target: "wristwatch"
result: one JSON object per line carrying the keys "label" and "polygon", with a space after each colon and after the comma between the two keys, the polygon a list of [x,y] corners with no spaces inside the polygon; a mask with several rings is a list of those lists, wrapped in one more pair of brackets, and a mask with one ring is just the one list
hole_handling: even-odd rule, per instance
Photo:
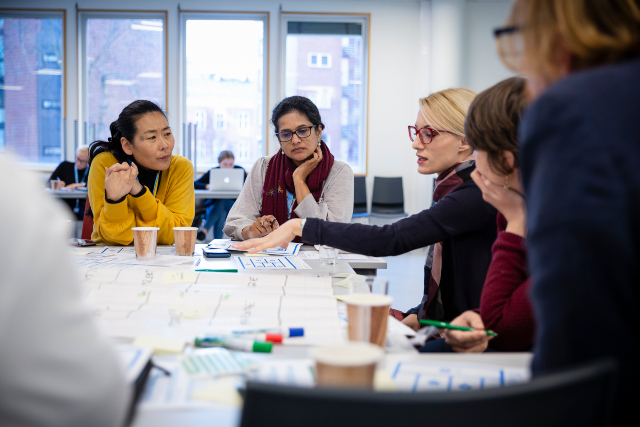
{"label": "wristwatch", "polygon": [[301,235],[302,235],[304,227],[306,222],[306,218],[304,218],[303,220],[302,218],[300,225],[301,231]]}

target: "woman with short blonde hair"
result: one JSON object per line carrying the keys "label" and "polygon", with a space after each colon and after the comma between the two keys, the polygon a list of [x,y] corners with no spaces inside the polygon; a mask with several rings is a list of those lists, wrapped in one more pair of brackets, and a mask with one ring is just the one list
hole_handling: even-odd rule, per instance
{"label": "woman with short blonde hair", "polygon": [[[640,335],[637,318],[640,311],[640,175],[640,136],[637,129],[640,116],[640,0],[516,0],[507,27],[496,30],[507,63],[527,76],[530,95],[534,100],[525,113],[520,127],[522,180],[527,200],[529,266],[533,279],[531,294],[537,321],[532,372],[536,375],[607,357],[614,357],[618,363],[613,426],[635,417],[634,405],[640,373],[637,356],[640,351]],[[584,323],[593,318],[607,319],[603,322]]]}
{"label": "woman with short blonde hair", "polygon": [[491,258],[491,246],[496,237],[495,217],[498,211],[483,201],[481,192],[470,176],[475,167],[471,148],[464,137],[464,119],[476,92],[466,89],[456,88],[437,92],[419,100],[419,110],[415,124],[408,127],[410,139],[417,156],[418,172],[422,174],[438,174],[432,207],[412,216],[382,227],[359,224],[338,224],[309,218],[305,220],[291,220],[265,238],[251,240],[237,246],[244,249],[255,247],[254,251],[286,243],[299,236],[307,243],[328,245],[352,252],[374,256],[399,255],[421,247],[430,246],[425,264],[424,295],[420,304],[404,313],[393,309],[393,314],[415,329],[420,328],[419,319],[452,320],[462,312],[479,307],[482,287]]}

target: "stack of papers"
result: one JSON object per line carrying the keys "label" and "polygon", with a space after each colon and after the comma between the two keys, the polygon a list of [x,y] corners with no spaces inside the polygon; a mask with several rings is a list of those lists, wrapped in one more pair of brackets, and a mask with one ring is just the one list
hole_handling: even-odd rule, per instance
{"label": "stack of papers", "polygon": [[[279,247],[277,247],[266,249],[259,253],[272,255],[283,256],[294,256],[299,254],[299,250],[302,245],[301,243],[289,243],[287,248],[283,249]],[[232,244],[237,243],[227,239],[214,239],[207,245],[209,248],[224,249],[229,251],[246,252],[232,248]]]}

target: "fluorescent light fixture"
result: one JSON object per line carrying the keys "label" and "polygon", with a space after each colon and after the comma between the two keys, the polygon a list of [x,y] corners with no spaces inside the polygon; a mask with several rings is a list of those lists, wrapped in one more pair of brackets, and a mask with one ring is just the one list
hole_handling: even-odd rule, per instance
{"label": "fluorescent light fixture", "polygon": [[157,31],[162,32],[163,28],[161,27],[148,25],[132,24],[131,29],[139,30],[152,31]]}
{"label": "fluorescent light fixture", "polygon": [[145,72],[137,75],[138,78],[162,78],[162,73],[160,72]]}
{"label": "fluorescent light fixture", "polygon": [[43,75],[62,75],[62,70],[58,69],[53,69],[43,68],[45,69],[40,69],[36,70],[36,74]]}
{"label": "fluorescent light fixture", "polygon": [[105,80],[105,84],[110,85],[116,85],[129,86],[137,84],[138,82],[134,80],[130,80],[112,79],[108,79],[110,80]]}
{"label": "fluorescent light fixture", "polygon": [[163,25],[162,21],[156,21],[142,20],[139,22],[143,25],[147,25],[152,26],[162,27]]}
{"label": "fluorescent light fixture", "polygon": [[13,91],[22,90],[23,88],[23,86],[14,86],[0,85],[0,90],[15,90]]}

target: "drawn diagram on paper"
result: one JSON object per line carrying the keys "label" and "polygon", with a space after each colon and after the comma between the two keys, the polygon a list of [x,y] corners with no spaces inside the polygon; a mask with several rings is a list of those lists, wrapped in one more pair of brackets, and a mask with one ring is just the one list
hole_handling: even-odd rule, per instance
{"label": "drawn diagram on paper", "polygon": [[243,274],[171,271],[165,268],[150,268],[143,269],[82,269],[81,277],[85,292],[94,314],[110,336],[134,338],[140,335],[155,335],[179,338],[189,341],[200,334],[227,334],[237,330],[249,328],[300,327],[305,328],[305,337],[292,339],[291,344],[307,345],[311,344],[334,343],[342,340],[337,311],[337,303],[332,294],[331,278],[327,277],[317,277],[262,274]]}
{"label": "drawn diagram on paper", "polygon": [[296,257],[283,256],[285,257],[270,257],[266,258],[260,257],[235,257],[237,265],[240,270],[269,269],[288,270],[301,270],[310,269],[312,268],[301,259]]}
{"label": "drawn diagram on paper", "polygon": [[[289,243],[287,248],[283,249],[277,246],[275,247],[266,249],[260,252],[265,254],[285,256],[294,256],[299,254],[299,250],[302,245],[301,243]],[[231,251],[246,252],[237,250],[231,247],[233,243],[240,243],[225,239],[213,239],[207,246],[211,248],[223,249]]]}
{"label": "drawn diagram on paper", "polygon": [[509,368],[477,364],[449,363],[418,361],[399,361],[389,371],[399,390],[414,392],[433,391],[444,392],[465,391],[500,387],[528,382],[530,378],[530,371],[526,368]]}

